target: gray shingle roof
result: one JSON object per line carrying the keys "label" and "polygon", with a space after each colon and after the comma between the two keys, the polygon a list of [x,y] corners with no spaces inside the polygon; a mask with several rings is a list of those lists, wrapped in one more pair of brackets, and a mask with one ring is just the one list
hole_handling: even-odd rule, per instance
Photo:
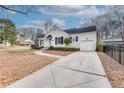
{"label": "gray shingle roof", "polygon": [[79,28],[75,28],[63,30],[67,33],[72,34],[79,33],[92,32],[96,31],[96,26],[87,26],[89,27]]}

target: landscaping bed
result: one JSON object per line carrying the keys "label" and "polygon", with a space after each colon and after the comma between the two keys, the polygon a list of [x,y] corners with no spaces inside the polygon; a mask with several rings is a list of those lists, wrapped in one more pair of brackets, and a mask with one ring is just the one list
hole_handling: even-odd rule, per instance
{"label": "landscaping bed", "polygon": [[67,51],[80,51],[80,48],[76,48],[66,47],[55,47],[51,46],[47,49],[50,50],[54,50]]}
{"label": "landscaping bed", "polygon": [[74,51],[66,51],[54,50],[49,50],[45,51],[45,53],[57,55],[66,56],[72,53],[74,53]]}
{"label": "landscaping bed", "polygon": [[105,71],[110,82],[112,87],[117,88],[124,88],[124,66],[123,66],[109,56],[103,53],[101,53],[99,52],[98,54],[101,61],[103,65]]}
{"label": "landscaping bed", "polygon": [[0,87],[4,87],[12,83],[13,83],[18,80],[34,72],[55,61],[56,60],[58,59],[50,57],[45,56],[41,56],[33,54],[34,53],[30,51],[30,52],[25,51],[23,52],[17,52],[13,51],[15,52],[5,51],[0,51]]}

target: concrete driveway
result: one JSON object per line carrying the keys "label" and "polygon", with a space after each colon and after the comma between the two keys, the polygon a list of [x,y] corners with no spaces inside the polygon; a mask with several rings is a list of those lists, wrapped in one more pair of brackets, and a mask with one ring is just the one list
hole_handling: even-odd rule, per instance
{"label": "concrete driveway", "polygon": [[45,88],[43,87],[50,88],[77,88],[110,88],[111,86],[107,78],[103,68],[101,62],[98,57],[96,52],[81,52],[81,51],[69,55],[60,59],[53,63],[45,67],[22,79],[6,87],[9,88]]}

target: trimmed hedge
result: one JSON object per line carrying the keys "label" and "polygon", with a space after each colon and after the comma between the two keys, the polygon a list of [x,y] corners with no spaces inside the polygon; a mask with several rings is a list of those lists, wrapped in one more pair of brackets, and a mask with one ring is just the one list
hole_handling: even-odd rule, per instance
{"label": "trimmed hedge", "polygon": [[40,46],[40,47],[35,45],[31,45],[31,48],[34,49],[38,49],[39,50],[43,48],[45,46]]}
{"label": "trimmed hedge", "polygon": [[47,49],[51,50],[55,50],[68,51],[79,51],[81,49],[77,48],[73,48],[63,47],[55,47],[51,46]]}

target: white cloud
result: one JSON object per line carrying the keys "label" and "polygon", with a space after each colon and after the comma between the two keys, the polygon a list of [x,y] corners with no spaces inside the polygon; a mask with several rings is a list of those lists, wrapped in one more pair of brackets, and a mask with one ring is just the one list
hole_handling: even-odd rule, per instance
{"label": "white cloud", "polygon": [[60,6],[46,6],[42,7],[42,5],[38,10],[39,12],[50,15],[54,15],[67,16],[75,15],[76,12],[79,12],[82,8],[82,6],[76,6],[78,5],[73,6],[69,6],[65,5],[67,6],[62,5]]}
{"label": "white cloud", "polygon": [[99,15],[100,13],[96,8],[95,6],[92,6],[90,7],[78,12],[77,15],[78,15],[82,16],[80,15],[85,16],[93,16],[91,17]]}
{"label": "white cloud", "polygon": [[84,21],[80,21],[80,24],[84,24]]}
{"label": "white cloud", "polygon": [[48,15],[52,15],[65,16],[69,16],[84,17],[94,17],[101,14],[102,12],[103,11],[99,11],[96,7],[97,6],[87,6],[73,5],[63,5],[59,6],[46,6],[42,7],[42,6],[37,10],[40,12]]}
{"label": "white cloud", "polygon": [[95,25],[90,21],[84,22],[80,21],[80,27],[85,27]]}
{"label": "white cloud", "polygon": [[64,7],[68,8],[81,9],[82,9],[83,6],[79,5],[65,5]]}
{"label": "white cloud", "polygon": [[27,28],[31,28],[29,27],[34,28],[42,28],[42,20],[30,20],[32,21],[28,21],[26,24],[21,26],[22,27]]}
{"label": "white cloud", "polygon": [[42,26],[42,20],[32,20],[26,23],[37,28],[41,28]]}
{"label": "white cloud", "polygon": [[1,12],[5,11],[4,12],[7,16],[11,16],[12,14],[12,16],[16,14],[16,12],[7,10],[3,10],[3,9],[0,8],[0,12]]}
{"label": "white cloud", "polygon": [[[81,24],[82,24],[86,22],[92,20],[90,19],[94,18],[99,15],[103,14],[105,11],[103,10],[98,9],[96,6],[90,5],[92,6],[88,6],[72,5],[62,5],[58,6],[56,5],[52,6],[50,5],[48,6],[38,6],[37,11],[41,13],[42,14],[50,15],[51,17],[51,15],[56,17],[56,16],[60,18],[62,17],[62,18],[67,16],[68,17],[72,16],[73,17],[81,18],[80,22],[81,21],[80,25]],[[42,22],[44,21],[40,20],[31,20],[33,21],[29,21],[27,24],[28,26],[35,27],[39,28],[40,27],[41,29],[42,25]],[[61,19],[55,18],[51,19],[60,26],[64,26],[65,25],[65,21]]]}
{"label": "white cloud", "polygon": [[52,21],[53,21],[57,24],[61,26],[64,26],[65,25],[65,21],[61,19],[53,18]]}
{"label": "white cloud", "polygon": [[6,11],[6,14],[11,15],[15,15],[17,13],[13,11],[8,11],[10,10]]}
{"label": "white cloud", "polygon": [[26,27],[26,28],[30,27],[35,28],[42,28],[42,20],[33,20],[29,21],[24,25],[21,27]]}
{"label": "white cloud", "polygon": [[28,28],[33,27],[31,28],[35,27],[33,25],[25,24],[26,25],[22,25],[21,27]]}
{"label": "white cloud", "polygon": [[32,20],[27,23],[31,24],[40,25],[42,24],[42,20]]}
{"label": "white cloud", "polygon": [[20,26],[20,28],[40,28],[38,27],[33,25],[27,24]]}
{"label": "white cloud", "polygon": [[[25,25],[20,26],[26,28],[31,28],[29,27],[34,28],[38,28],[42,29],[43,22],[46,20],[30,20],[32,21],[28,21]],[[52,18],[54,19],[50,19],[59,26],[64,26],[65,25],[65,21],[61,19],[56,18]]]}

